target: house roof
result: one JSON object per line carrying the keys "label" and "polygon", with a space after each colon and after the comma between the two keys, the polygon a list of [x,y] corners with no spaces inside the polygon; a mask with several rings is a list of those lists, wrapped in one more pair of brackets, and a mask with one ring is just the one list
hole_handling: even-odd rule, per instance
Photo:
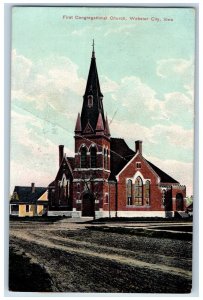
{"label": "house roof", "polygon": [[11,203],[20,203],[31,204],[35,204],[40,197],[46,192],[47,188],[45,187],[35,187],[35,191],[33,193],[31,186],[15,186],[13,194],[14,196],[14,193],[17,193],[16,197],[18,198],[14,199],[11,199]]}
{"label": "house roof", "polygon": [[[124,139],[120,138],[111,138],[111,173],[109,179],[110,180],[115,180],[115,177],[124,167],[132,158],[135,154],[135,153],[136,152],[129,148]],[[178,183],[177,181],[160,169],[156,166],[150,162],[146,160],[146,161],[159,177],[162,183]]]}

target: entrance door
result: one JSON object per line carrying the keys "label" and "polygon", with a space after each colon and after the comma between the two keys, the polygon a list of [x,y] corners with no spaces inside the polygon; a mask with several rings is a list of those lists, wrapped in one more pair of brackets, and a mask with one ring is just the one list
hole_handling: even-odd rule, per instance
{"label": "entrance door", "polygon": [[82,205],[82,216],[87,217],[93,217],[94,215],[94,200],[91,194],[88,193],[83,196]]}
{"label": "entrance door", "polygon": [[176,196],[176,210],[179,211],[183,211],[183,198],[182,194],[178,193]]}

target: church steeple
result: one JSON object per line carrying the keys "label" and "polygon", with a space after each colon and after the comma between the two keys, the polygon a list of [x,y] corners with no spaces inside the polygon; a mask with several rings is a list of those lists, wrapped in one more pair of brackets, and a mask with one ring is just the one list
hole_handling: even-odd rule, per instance
{"label": "church steeple", "polygon": [[103,104],[103,95],[101,91],[100,86],[96,63],[95,50],[95,46],[94,41],[93,39],[92,50],[92,54],[89,72],[86,86],[85,93],[83,97],[83,103],[81,115],[81,134],[86,133],[84,131],[86,127],[88,122],[93,130],[93,133],[96,133],[96,129],[99,117],[104,125],[106,122],[104,115]]}
{"label": "church steeple", "polygon": [[93,46],[92,54],[92,58],[95,58],[94,43],[94,38],[93,41],[92,48]]}

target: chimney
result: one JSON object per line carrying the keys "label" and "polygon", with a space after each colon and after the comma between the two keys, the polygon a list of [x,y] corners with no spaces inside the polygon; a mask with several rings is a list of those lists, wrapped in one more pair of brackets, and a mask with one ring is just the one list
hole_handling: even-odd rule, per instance
{"label": "chimney", "polygon": [[35,193],[35,183],[31,183],[31,193]]}
{"label": "chimney", "polygon": [[136,142],[135,140],[135,151],[137,154],[138,150],[139,152],[142,156],[142,141],[141,140],[137,140]]}
{"label": "chimney", "polygon": [[64,156],[64,145],[59,145],[59,168],[60,166]]}

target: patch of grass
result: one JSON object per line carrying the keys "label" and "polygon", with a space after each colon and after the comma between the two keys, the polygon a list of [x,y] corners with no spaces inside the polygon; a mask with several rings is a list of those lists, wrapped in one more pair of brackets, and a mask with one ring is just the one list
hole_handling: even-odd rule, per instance
{"label": "patch of grass", "polygon": [[114,217],[110,218],[101,218],[94,220],[86,222],[89,223],[104,223],[125,222],[125,223],[128,222],[132,223],[135,222],[159,222],[163,223],[167,222],[187,222],[185,223],[190,222],[192,221],[192,217],[184,218],[183,219],[178,217],[174,218],[175,217],[171,218],[153,217]]}
{"label": "patch of grass", "polygon": [[182,232],[179,233],[166,231],[162,230],[158,231],[152,229],[136,228],[117,227],[99,226],[100,227],[94,226],[85,227],[90,230],[101,231],[109,233],[114,233],[132,235],[143,236],[147,237],[160,238],[167,238],[174,239],[191,241],[192,240],[192,236],[191,234],[186,232],[182,233]]}
{"label": "patch of grass", "polygon": [[191,232],[193,231],[193,227],[188,225],[184,226],[186,225],[181,226],[183,225],[179,226],[168,226],[162,227],[164,226],[158,227],[155,228],[159,230],[163,230],[178,231],[187,232]]}
{"label": "patch of grass", "polygon": [[29,258],[23,253],[16,253],[14,248],[10,247],[9,254],[9,291],[28,292],[42,292],[51,291],[52,281],[49,275],[43,267],[35,263],[31,262]]}

